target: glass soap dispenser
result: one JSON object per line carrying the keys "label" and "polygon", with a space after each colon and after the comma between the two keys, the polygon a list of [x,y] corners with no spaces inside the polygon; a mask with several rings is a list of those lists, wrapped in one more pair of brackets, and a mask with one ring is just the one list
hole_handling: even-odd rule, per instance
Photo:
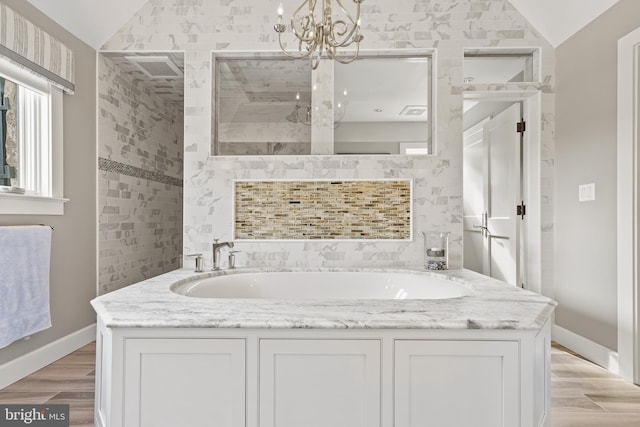
{"label": "glass soap dispenser", "polygon": [[448,270],[448,242],[449,232],[422,232],[424,239],[425,267],[428,270]]}

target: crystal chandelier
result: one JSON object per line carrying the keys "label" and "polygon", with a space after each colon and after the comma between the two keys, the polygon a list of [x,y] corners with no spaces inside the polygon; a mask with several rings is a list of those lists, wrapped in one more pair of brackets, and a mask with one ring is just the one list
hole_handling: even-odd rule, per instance
{"label": "crystal chandelier", "polygon": [[[355,17],[344,7],[342,0],[335,0],[336,9],[336,17],[333,16],[332,0],[322,0],[321,21],[316,18],[316,6],[319,0],[304,0],[294,12],[291,18],[291,29],[297,41],[297,52],[290,52],[283,46],[282,35],[286,30],[286,26],[282,23],[284,11],[282,3],[277,7],[278,23],[273,27],[277,33],[280,47],[285,54],[292,58],[303,58],[310,57],[312,69],[316,69],[323,54],[341,63],[350,63],[358,57],[360,42],[364,39],[360,32],[360,6],[363,0],[352,0],[356,6]],[[338,55],[338,48],[351,46],[355,42],[355,50],[353,54],[347,57]]]}

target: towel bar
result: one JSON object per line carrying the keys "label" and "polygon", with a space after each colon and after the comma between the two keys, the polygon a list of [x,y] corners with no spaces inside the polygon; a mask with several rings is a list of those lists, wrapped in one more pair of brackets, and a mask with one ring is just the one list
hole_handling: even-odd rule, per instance
{"label": "towel bar", "polygon": [[55,227],[49,225],[43,224],[28,224],[31,225],[46,226],[51,228],[52,231],[55,230]]}

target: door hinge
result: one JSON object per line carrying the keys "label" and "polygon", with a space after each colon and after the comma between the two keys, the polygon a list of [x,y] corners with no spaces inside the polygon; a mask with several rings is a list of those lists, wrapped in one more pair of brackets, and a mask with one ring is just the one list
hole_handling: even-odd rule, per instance
{"label": "door hinge", "polygon": [[524,201],[521,201],[523,202],[519,205],[517,205],[517,216],[520,216],[522,220],[526,214],[526,207],[524,203]]}
{"label": "door hinge", "polygon": [[523,120],[521,120],[521,121],[517,123],[517,133],[524,133],[526,130],[526,122]]}

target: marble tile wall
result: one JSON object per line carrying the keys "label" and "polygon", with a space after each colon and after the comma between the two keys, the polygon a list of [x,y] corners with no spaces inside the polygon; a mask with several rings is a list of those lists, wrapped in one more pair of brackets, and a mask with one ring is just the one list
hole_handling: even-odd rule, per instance
{"label": "marble tile wall", "polygon": [[[185,119],[185,210],[184,253],[203,251],[211,262],[210,245],[214,238],[229,240],[232,236],[233,179],[353,179],[414,178],[413,207],[413,235],[418,237],[419,231],[438,230],[451,232],[449,266],[456,269],[462,265],[462,108],[464,91],[503,91],[532,89],[527,85],[508,85],[463,87],[463,53],[465,48],[520,47],[541,47],[541,84],[532,87],[542,92],[541,202],[544,280],[552,280],[553,214],[554,50],[516,10],[507,0],[368,0],[362,3],[362,50],[435,49],[435,156],[304,156],[220,158],[210,157],[212,104],[211,51],[273,51],[278,49],[276,34],[272,28],[276,21],[275,11],[280,0],[150,0],[103,48],[119,50],[182,50],[186,52]],[[308,266],[417,266],[422,264],[422,240],[407,242],[326,242],[238,243],[238,265],[303,267]],[[291,11],[294,6],[286,0],[285,11]]]}
{"label": "marble tile wall", "polygon": [[124,73],[111,59],[99,55],[99,248],[99,292],[103,294],[180,267],[182,260],[182,233],[183,179],[182,175],[183,139],[183,115],[177,106],[168,104],[141,86],[141,82]]}

